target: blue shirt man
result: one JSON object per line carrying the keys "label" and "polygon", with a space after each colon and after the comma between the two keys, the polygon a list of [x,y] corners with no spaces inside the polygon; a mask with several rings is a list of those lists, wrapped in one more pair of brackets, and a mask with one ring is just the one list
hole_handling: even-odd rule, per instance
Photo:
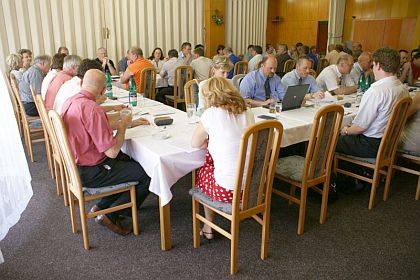
{"label": "blue shirt man", "polygon": [[274,97],[278,100],[282,100],[284,96],[285,92],[284,88],[279,77],[275,73],[277,66],[277,59],[272,55],[267,55],[262,61],[260,68],[249,73],[244,77],[240,85],[240,92],[242,97],[253,107],[263,106],[271,103],[270,96]]}
{"label": "blue shirt man", "polygon": [[232,68],[229,73],[227,78],[230,79],[232,79],[234,74],[234,65],[238,62],[242,60],[236,56],[232,53],[232,49],[230,47],[226,47],[223,51],[224,55],[229,59],[232,65]]}

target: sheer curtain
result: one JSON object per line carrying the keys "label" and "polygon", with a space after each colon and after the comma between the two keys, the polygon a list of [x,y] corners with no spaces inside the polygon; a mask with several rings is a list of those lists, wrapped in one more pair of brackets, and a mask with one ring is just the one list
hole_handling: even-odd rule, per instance
{"label": "sheer curtain", "polygon": [[[9,89],[7,81],[4,74],[0,70],[0,116],[1,124],[0,128],[1,132],[0,143],[0,234],[0,241],[4,238],[10,228],[18,222],[21,214],[25,209],[33,193],[31,185],[31,177],[19,133],[9,94]],[[0,263],[4,262],[0,248]]]}

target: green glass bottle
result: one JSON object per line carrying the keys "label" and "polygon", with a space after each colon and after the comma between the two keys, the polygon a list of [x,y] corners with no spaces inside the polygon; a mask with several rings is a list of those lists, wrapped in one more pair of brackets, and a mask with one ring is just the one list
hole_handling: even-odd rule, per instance
{"label": "green glass bottle", "polygon": [[134,107],[137,106],[137,98],[136,83],[135,83],[133,75],[130,76],[129,85],[129,104]]}
{"label": "green glass bottle", "polygon": [[113,87],[112,85],[112,81],[111,76],[108,70],[106,73],[106,95],[109,99],[110,98],[113,96],[112,87]]}
{"label": "green glass bottle", "polygon": [[365,87],[366,83],[366,79],[364,73],[362,73],[359,79],[358,86],[360,91],[364,92],[366,89]]}

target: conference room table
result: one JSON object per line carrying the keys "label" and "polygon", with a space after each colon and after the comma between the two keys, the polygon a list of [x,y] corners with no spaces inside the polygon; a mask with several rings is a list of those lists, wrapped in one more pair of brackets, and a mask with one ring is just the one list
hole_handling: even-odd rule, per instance
{"label": "conference room table", "polygon": [[[203,165],[205,157],[205,150],[196,149],[191,147],[191,139],[198,120],[192,123],[184,112],[150,99],[140,98],[137,106],[132,108],[133,119],[141,117],[148,119],[151,124],[127,129],[125,140],[122,150],[142,165],[145,171],[151,179],[149,190],[159,197],[161,249],[166,250],[171,249],[170,202],[172,198],[171,187],[180,179]],[[279,113],[278,120],[283,124],[284,130],[281,146],[284,147],[309,140],[310,132],[314,115],[318,109],[308,102],[307,106],[301,108]],[[355,96],[346,96],[338,103],[353,102],[352,107],[345,109],[345,117],[343,125],[351,121],[358,109],[354,104]],[[114,90],[114,95],[118,100],[107,100],[104,105],[128,104],[128,92],[123,89]],[[157,116],[169,116],[174,120],[173,124],[158,128],[153,121]],[[275,113],[271,115],[265,107],[252,108],[256,122],[263,121],[259,116],[263,115],[276,117]],[[325,98],[325,104],[336,102],[335,97]],[[186,186],[185,192],[192,186]]]}

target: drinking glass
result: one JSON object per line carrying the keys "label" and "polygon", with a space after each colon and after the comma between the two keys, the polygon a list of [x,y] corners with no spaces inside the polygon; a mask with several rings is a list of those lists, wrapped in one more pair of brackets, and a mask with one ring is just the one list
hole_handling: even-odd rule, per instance
{"label": "drinking glass", "polygon": [[276,103],[275,106],[275,113],[277,120],[280,116],[280,114],[282,110],[282,103]]}
{"label": "drinking glass", "polygon": [[[131,116],[132,114],[132,110],[127,108],[125,108],[121,110],[120,113],[120,118],[122,119],[127,116]],[[127,127],[131,127],[131,123],[130,125]]]}
{"label": "drinking glass", "polygon": [[188,119],[188,123],[194,123],[196,122],[195,118],[196,112],[196,104],[194,103],[189,103],[187,104],[186,105],[186,110]]}

